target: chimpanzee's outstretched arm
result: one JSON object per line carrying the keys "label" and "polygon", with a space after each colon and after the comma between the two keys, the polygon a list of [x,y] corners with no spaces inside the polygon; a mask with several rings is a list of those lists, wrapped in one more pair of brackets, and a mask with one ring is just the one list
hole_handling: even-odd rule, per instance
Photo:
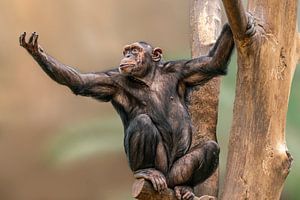
{"label": "chimpanzee's outstretched arm", "polygon": [[26,49],[30,54],[38,63],[48,76],[58,83],[64,85],[68,86],[76,95],[91,96],[100,100],[105,101],[109,101],[116,92],[117,88],[111,78],[111,77],[114,72],[110,71],[102,73],[88,73],[84,74],[79,72],[75,69],[61,63],[57,60],[45,52],[38,43],[38,35],[34,32],[30,37],[28,42],[25,41],[26,34],[25,32],[19,37],[20,45]]}
{"label": "chimpanzee's outstretched arm", "polygon": [[234,47],[234,42],[233,37],[230,26],[227,24],[225,24],[216,42],[210,51],[207,56],[197,58],[184,62],[181,71],[181,77],[182,81],[191,86],[200,84],[216,76],[221,75],[225,75],[227,71],[227,67]]}

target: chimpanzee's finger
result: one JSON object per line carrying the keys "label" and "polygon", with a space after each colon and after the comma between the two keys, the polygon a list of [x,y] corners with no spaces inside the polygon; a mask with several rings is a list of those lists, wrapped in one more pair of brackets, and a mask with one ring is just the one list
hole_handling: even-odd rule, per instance
{"label": "chimpanzee's finger", "polygon": [[34,48],[37,49],[38,49],[38,39],[39,35],[37,33],[34,38]]}
{"label": "chimpanzee's finger", "polygon": [[164,189],[165,191],[168,187],[166,180],[167,179],[163,179],[164,185],[163,191]]}
{"label": "chimpanzee's finger", "polygon": [[163,177],[159,177],[160,187],[160,191],[162,191],[166,189],[167,187],[166,186],[166,182],[164,178]]}
{"label": "chimpanzee's finger", "polygon": [[192,200],[194,198],[194,194],[191,192],[186,192],[182,197],[182,199],[187,200]]}
{"label": "chimpanzee's finger", "polygon": [[157,185],[155,180],[156,179],[152,178],[150,180],[153,186],[155,191],[158,191]]}
{"label": "chimpanzee's finger", "polygon": [[24,32],[20,35],[19,40],[20,46],[24,46],[26,43],[25,39],[26,35],[26,32]]}
{"label": "chimpanzee's finger", "polygon": [[33,40],[35,36],[36,32],[33,32],[30,37],[28,43],[28,44],[33,45]]}
{"label": "chimpanzee's finger", "polygon": [[159,178],[154,178],[155,181],[157,186],[157,191],[160,192],[161,190],[161,184]]}
{"label": "chimpanzee's finger", "polygon": [[181,194],[180,190],[175,188],[175,195],[178,200],[181,200],[182,195]]}
{"label": "chimpanzee's finger", "polygon": [[160,185],[160,192],[164,191],[166,189],[165,184],[165,179],[163,177],[159,177]]}

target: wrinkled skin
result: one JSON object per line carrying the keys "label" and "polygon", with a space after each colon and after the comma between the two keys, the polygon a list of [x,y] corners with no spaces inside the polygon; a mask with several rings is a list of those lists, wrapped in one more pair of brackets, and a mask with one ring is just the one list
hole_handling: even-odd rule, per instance
{"label": "wrinkled skin", "polygon": [[110,101],[122,119],[125,134],[124,145],[129,164],[136,178],[143,178],[151,182],[155,190],[160,192],[168,187],[174,188],[177,199],[192,199],[194,195],[191,187],[202,182],[212,174],[218,165],[219,145],[212,140],[191,149],[192,126],[186,103],[186,91],[192,87],[204,84],[213,77],[226,74],[228,64],[234,45],[230,27],[225,25],[217,41],[207,56],[193,59],[163,62],[162,57],[162,52],[161,48],[154,48],[146,42],[138,42],[125,46],[123,51],[124,57],[121,61],[119,67],[105,72],[87,73],[81,73],[70,67],[61,63],[46,53],[38,43],[38,35],[34,32],[26,43],[26,32],[20,36],[20,45],[26,49],[38,63],[48,76],[58,83],[67,86],[77,95],[92,97],[100,101],[106,102]]}

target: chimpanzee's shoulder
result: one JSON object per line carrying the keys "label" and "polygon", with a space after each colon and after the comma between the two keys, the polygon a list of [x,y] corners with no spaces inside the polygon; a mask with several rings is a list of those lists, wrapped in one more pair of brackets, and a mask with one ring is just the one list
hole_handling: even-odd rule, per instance
{"label": "chimpanzee's shoulder", "polygon": [[160,68],[161,68],[162,71],[168,73],[175,73],[179,71],[180,71],[187,61],[188,60],[177,60],[173,61],[168,61],[163,63]]}

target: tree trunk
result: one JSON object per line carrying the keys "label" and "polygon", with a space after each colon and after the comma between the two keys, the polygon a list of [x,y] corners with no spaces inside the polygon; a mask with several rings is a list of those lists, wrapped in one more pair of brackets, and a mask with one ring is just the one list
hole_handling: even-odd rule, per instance
{"label": "tree trunk", "polygon": [[227,169],[223,194],[221,199],[229,200],[242,199],[266,199],[275,200],[280,198],[281,192],[286,178],[289,172],[292,159],[287,150],[285,139],[285,135],[286,115],[291,84],[296,64],[299,58],[299,39],[296,29],[297,0],[249,0],[248,6],[250,12],[255,16],[255,27],[256,33],[252,36],[245,34],[248,20],[240,0],[223,0],[225,9],[234,35],[238,56],[238,69],[236,91],[236,95],[234,105],[233,122],[230,135],[229,150],[227,161]]}
{"label": "tree trunk", "polygon": [[[193,137],[193,146],[208,140],[217,140],[216,135],[217,114],[220,83],[220,78],[215,78],[203,86],[193,89],[189,94],[189,102],[190,100],[189,110],[194,128]],[[194,58],[202,55],[206,55],[218,36],[221,29],[222,22],[221,2],[218,0],[190,0],[190,22],[192,33],[191,41],[192,51],[192,57]],[[218,193],[218,178],[219,170],[216,171],[208,180],[194,188],[196,196],[209,195],[217,197]]]}

